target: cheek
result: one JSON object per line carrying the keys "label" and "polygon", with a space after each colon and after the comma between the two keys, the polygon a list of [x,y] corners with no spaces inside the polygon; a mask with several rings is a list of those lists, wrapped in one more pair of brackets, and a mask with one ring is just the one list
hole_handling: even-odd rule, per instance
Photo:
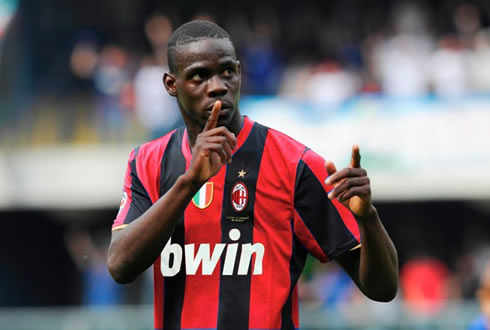
{"label": "cheek", "polygon": [[181,100],[181,105],[189,106],[195,103],[201,98],[200,94],[199,89],[195,87],[185,86],[186,87],[182,88],[178,91],[180,101]]}
{"label": "cheek", "polygon": [[237,78],[233,79],[230,84],[229,86],[229,90],[235,92],[239,92],[241,85],[241,80],[238,76]]}

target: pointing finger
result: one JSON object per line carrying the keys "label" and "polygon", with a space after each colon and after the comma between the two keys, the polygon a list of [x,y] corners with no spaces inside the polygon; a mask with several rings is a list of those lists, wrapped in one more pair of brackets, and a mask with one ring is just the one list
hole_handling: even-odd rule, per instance
{"label": "pointing finger", "polygon": [[352,156],[350,164],[351,169],[352,168],[360,168],[360,159],[361,159],[359,146],[356,144],[354,144],[352,148]]}
{"label": "pointing finger", "polygon": [[219,101],[216,101],[212,109],[205,126],[203,130],[203,132],[209,131],[217,126],[218,119],[220,110],[221,110],[221,101],[217,100]]}

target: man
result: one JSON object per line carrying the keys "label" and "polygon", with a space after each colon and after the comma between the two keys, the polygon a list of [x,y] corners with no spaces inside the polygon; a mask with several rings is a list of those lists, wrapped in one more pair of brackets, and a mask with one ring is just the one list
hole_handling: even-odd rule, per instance
{"label": "man", "polygon": [[229,35],[214,23],[194,21],[179,27],[169,39],[168,52],[169,72],[164,75],[164,85],[170,95],[175,96],[186,126],[134,149],[130,156],[121,207],[114,223],[108,262],[109,271],[118,283],[129,283],[153,263],[155,282],[155,329],[293,329],[299,327],[296,284],[308,252],[325,262],[336,258],[366,296],[376,300],[389,301],[395,296],[398,284],[397,254],[371,202],[370,184],[365,170],[360,168],[359,147],[353,147],[351,166],[339,171],[305,146],[284,135],[241,116],[238,107],[241,80],[240,73],[241,68]]}

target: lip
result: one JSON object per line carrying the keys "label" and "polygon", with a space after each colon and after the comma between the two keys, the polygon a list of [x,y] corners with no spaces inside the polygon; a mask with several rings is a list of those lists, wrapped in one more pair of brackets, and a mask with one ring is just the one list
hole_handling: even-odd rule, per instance
{"label": "lip", "polygon": [[[231,108],[225,107],[227,108],[221,108],[218,115],[220,118],[225,117],[229,115],[231,111]],[[211,108],[210,110],[206,110],[206,118],[210,118],[209,117],[211,113]]]}
{"label": "lip", "polygon": [[[221,107],[220,112],[227,110],[232,108],[231,104],[228,103],[228,102],[221,100],[218,101],[221,101]],[[215,100],[209,104],[205,109],[207,110],[205,111],[211,112],[214,105],[217,100]]]}

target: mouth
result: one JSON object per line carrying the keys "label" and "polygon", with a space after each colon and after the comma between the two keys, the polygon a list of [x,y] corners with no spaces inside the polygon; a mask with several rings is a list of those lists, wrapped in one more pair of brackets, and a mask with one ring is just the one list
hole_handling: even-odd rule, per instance
{"label": "mouth", "polygon": [[[232,107],[228,102],[221,100],[221,106],[220,113],[223,112],[228,111],[233,108]],[[213,107],[216,101],[215,101],[210,104],[210,105],[206,107],[206,112],[211,113]]]}

